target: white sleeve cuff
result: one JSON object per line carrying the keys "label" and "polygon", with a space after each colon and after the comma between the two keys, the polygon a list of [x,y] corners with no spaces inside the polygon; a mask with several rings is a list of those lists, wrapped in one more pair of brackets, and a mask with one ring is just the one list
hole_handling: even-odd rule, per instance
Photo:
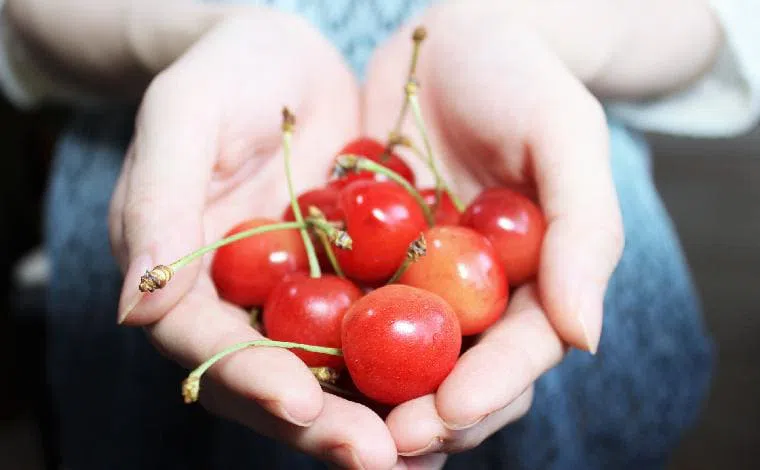
{"label": "white sleeve cuff", "polygon": [[614,102],[604,104],[610,114],[641,130],[699,137],[732,137],[749,131],[757,125],[760,115],[760,0],[709,0],[722,26],[725,42],[713,67],[697,82],[685,90],[662,98],[644,102]]}

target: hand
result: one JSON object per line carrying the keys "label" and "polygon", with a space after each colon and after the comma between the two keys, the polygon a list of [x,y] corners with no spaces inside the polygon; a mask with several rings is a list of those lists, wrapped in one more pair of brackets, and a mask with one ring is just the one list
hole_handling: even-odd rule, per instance
{"label": "hand", "polygon": [[[396,120],[402,100],[411,49],[411,28],[424,25],[429,37],[423,42],[417,71],[423,113],[435,153],[444,168],[444,176],[466,202],[485,186],[502,185],[516,187],[538,198],[548,221],[537,283],[518,288],[503,319],[483,334],[476,345],[466,352],[434,396],[426,396],[398,406],[386,420],[400,454],[410,456],[455,452],[472,448],[500,428],[524,415],[530,407],[533,381],[561,360],[568,345],[595,352],[602,329],[602,305],[607,283],[621,255],[623,244],[621,216],[611,173],[606,122],[601,105],[540,37],[505,8],[501,11],[491,6],[475,6],[474,2],[447,3],[427,13],[381,46],[370,65],[363,102],[365,133],[384,140]],[[412,119],[408,117],[403,133],[414,138],[419,135]],[[430,175],[420,161],[410,156],[418,175]],[[432,177],[420,184],[433,184]]]}
{"label": "hand", "polygon": [[[119,312],[124,325],[143,326],[158,349],[187,368],[194,368],[217,352],[239,342],[260,339],[243,310],[219,300],[209,274],[209,256],[178,271],[167,288],[140,298],[137,288],[141,274],[157,264],[167,264],[219,238],[234,225],[251,216],[279,216],[289,200],[283,172],[281,109],[287,105],[297,117],[293,146],[293,184],[299,189],[323,184],[331,159],[342,144],[359,132],[357,85],[337,52],[318,33],[301,20],[281,13],[264,10],[220,23],[152,82],[141,104],[131,145],[113,198],[110,216],[110,233],[114,251],[126,273]],[[304,452],[348,466],[358,459],[368,468],[388,468],[396,462],[396,450],[385,423],[367,407],[324,393],[308,368],[290,351],[273,348],[250,348],[228,357],[208,371],[200,401],[212,412],[247,425],[263,435],[278,438]]]}

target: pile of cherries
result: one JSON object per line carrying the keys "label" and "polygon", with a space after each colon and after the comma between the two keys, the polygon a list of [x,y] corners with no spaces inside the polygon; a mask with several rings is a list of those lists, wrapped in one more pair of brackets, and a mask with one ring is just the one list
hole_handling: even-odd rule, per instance
{"label": "pile of cherries", "polygon": [[[262,334],[270,341],[303,345],[290,350],[317,373],[326,371],[377,404],[394,405],[434,392],[454,367],[467,338],[479,334],[495,323],[506,311],[511,289],[535,277],[546,223],[538,204],[519,192],[500,187],[486,189],[464,206],[436,174],[436,187],[416,187],[416,175],[390,142],[385,144],[370,137],[360,137],[340,149],[324,186],[306,190],[295,196],[291,185],[291,204],[284,208],[281,219],[259,218],[244,221],[229,230],[225,238],[251,233],[215,248],[211,274],[220,297],[243,308],[257,310]],[[286,109],[283,129],[290,133],[295,119]],[[320,352],[320,348],[332,348],[334,353]]]}

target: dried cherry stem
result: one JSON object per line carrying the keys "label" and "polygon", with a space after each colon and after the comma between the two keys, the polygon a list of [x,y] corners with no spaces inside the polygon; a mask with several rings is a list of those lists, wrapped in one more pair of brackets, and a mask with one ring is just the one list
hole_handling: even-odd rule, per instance
{"label": "dried cherry stem", "polygon": [[321,242],[330,263],[337,276],[345,279],[345,275],[335,255],[333,248],[333,244],[342,249],[352,249],[352,240],[348,233],[337,228],[328,222],[321,211],[316,206],[309,206],[310,215],[306,221],[313,226],[316,233]]}
{"label": "dried cherry stem", "polygon": [[458,212],[461,213],[465,210],[465,206],[455,193],[451,190],[449,185],[445,183],[436,165],[436,160],[433,155],[432,147],[426,129],[417,92],[419,86],[414,79],[410,79],[405,86],[406,97],[415,119],[416,124],[424,143],[428,166],[435,178],[436,196],[436,204],[441,199],[440,195],[442,191],[447,192]]}
{"label": "dried cherry stem", "polygon": [[[427,34],[425,27],[420,26],[415,29],[412,35],[413,47],[407,78],[407,81],[412,79],[415,75],[418,62],[421,43],[426,38]],[[394,135],[399,135],[409,106],[408,100],[404,100],[398,117],[394,129],[391,134],[391,140]]]}
{"label": "dried cherry stem", "polygon": [[158,265],[151,270],[147,271],[141,278],[139,284],[139,290],[142,292],[153,292],[164,287],[171,279],[178,270],[200,257],[223,246],[227,245],[245,238],[273,231],[283,230],[302,229],[306,227],[306,224],[302,222],[284,222],[260,226],[254,228],[239,232],[214,242],[195,251],[177,260],[168,265]]}
{"label": "dried cherry stem", "polygon": [[391,180],[399,184],[415,199],[422,209],[425,218],[429,226],[434,226],[435,220],[430,207],[424,200],[418,191],[404,178],[392,170],[384,166],[366,158],[351,154],[344,154],[337,157],[337,168],[344,172],[351,171],[367,171],[378,174],[382,174]]}
{"label": "dried cherry stem", "polygon": [[261,333],[262,326],[260,321],[261,313],[261,307],[254,307],[249,310],[249,325]]}
{"label": "dried cherry stem", "polygon": [[339,377],[339,373],[335,370],[329,367],[324,366],[322,367],[310,367],[311,372],[319,382],[324,383],[331,384],[335,384]]}
{"label": "dried cherry stem", "polygon": [[426,255],[427,249],[426,241],[423,234],[419,234],[421,235],[410,244],[406,254],[406,257],[393,275],[387,282],[387,284],[396,283],[412,263],[416,262],[420,258]]}
{"label": "dried cherry stem", "polygon": [[300,349],[311,352],[337,356],[342,356],[342,351],[337,348],[333,348],[302,344],[298,343],[269,340],[264,339],[240,343],[234,345],[214,355],[191,372],[182,384],[182,393],[185,403],[191,403],[197,401],[200,389],[200,381],[204,373],[212,366],[220,360],[229,355],[236,352],[249,347],[276,347],[290,349]]}
{"label": "dried cherry stem", "polygon": [[[290,164],[291,156],[291,143],[293,131],[295,124],[295,117],[286,106],[282,111],[283,116],[282,131],[284,157],[287,185],[293,213],[297,222],[304,223],[304,218],[297,201],[292,181],[291,168]],[[310,270],[310,275],[313,279],[321,277],[321,269],[317,257],[315,248],[305,226],[300,229],[301,236],[303,240],[309,262]]]}

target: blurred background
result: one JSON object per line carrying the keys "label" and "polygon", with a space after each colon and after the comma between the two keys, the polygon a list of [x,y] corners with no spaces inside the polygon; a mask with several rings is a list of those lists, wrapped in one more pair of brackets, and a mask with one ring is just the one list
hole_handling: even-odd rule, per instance
{"label": "blurred background", "polygon": [[[760,468],[760,370],[755,359],[760,353],[760,178],[760,133],[760,129],[738,139],[708,141],[651,136],[655,152],[655,172],[660,191],[678,229],[705,305],[708,324],[718,342],[719,362],[711,396],[699,426],[685,440],[670,468],[679,470]],[[45,337],[38,317],[44,287],[45,263],[33,251],[40,245],[42,197],[46,182],[51,148],[66,113],[56,110],[21,115],[3,101],[0,105],[0,306],[0,470],[43,470],[51,459],[42,452],[50,435],[46,426],[43,363]]]}

